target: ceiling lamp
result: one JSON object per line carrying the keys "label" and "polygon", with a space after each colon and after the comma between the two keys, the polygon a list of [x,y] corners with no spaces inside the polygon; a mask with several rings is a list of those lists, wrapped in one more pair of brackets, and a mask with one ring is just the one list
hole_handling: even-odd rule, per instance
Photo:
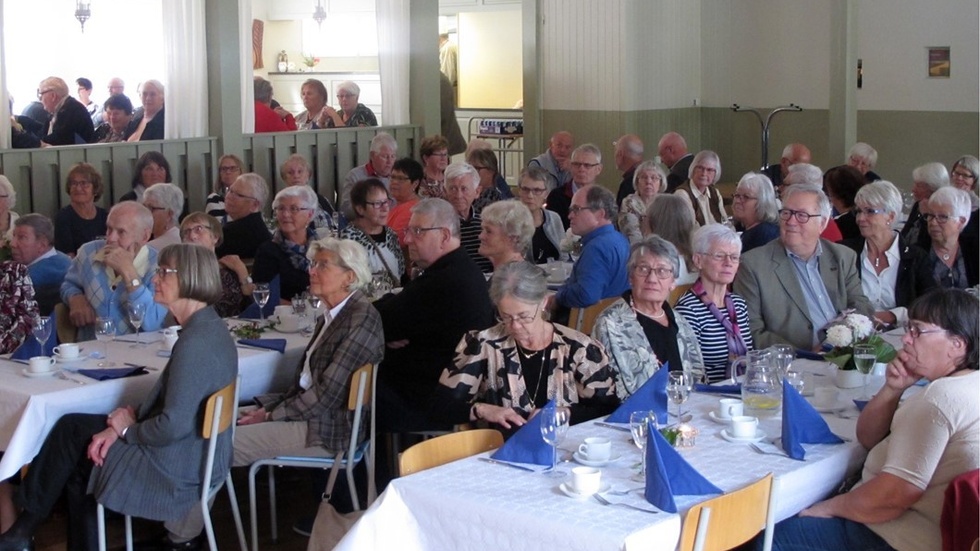
{"label": "ceiling lamp", "polygon": [[90,0],[76,0],[75,18],[80,22],[82,32],[84,32],[84,23],[91,17],[90,4]]}
{"label": "ceiling lamp", "polygon": [[322,28],[322,23],[326,18],[326,12],[322,4],[322,0],[317,0],[317,1],[313,15],[313,19],[317,22],[319,27]]}

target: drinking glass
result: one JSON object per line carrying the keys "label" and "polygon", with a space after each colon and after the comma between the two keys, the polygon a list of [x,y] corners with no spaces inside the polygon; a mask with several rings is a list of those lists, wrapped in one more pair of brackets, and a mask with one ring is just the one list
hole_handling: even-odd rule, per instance
{"label": "drinking glass", "polygon": [[268,303],[270,292],[268,284],[264,283],[259,283],[254,285],[254,289],[252,295],[255,302],[259,307],[260,320],[264,320],[264,306]]}
{"label": "drinking glass", "polygon": [[568,429],[569,423],[569,413],[567,409],[559,407],[546,407],[538,414],[543,416],[541,423],[541,432],[543,440],[553,448],[553,458],[552,465],[547,471],[551,477],[561,477],[565,475],[557,470],[557,450]]}
{"label": "drinking glass", "polygon": [[129,323],[136,329],[137,342],[130,347],[132,348],[142,348],[140,329],[144,319],[146,311],[145,303],[129,302],[127,305],[127,315]]}
{"label": "drinking glass", "polygon": [[791,366],[792,362],[795,358],[795,348],[789,345],[777,344],[770,347],[773,356],[771,356],[773,364],[777,369],[777,375],[783,378]]}
{"label": "drinking glass", "polygon": [[876,355],[874,346],[863,344],[853,346],[853,357],[854,363],[859,372],[863,373],[863,381],[862,400],[868,400],[868,386],[869,376],[876,362]]}
{"label": "drinking glass", "polygon": [[656,427],[656,416],[654,411],[635,411],[630,416],[630,428],[634,443],[641,450],[641,469],[638,475],[634,479],[640,481],[645,481],[646,458],[645,447],[648,439],[649,427],[651,423]]}
{"label": "drinking glass", "polygon": [[785,373],[785,380],[802,395],[806,392],[804,375],[802,372],[791,369]]}
{"label": "drinking glass", "polygon": [[691,376],[681,371],[673,371],[668,374],[668,380],[666,388],[668,396],[672,402],[678,406],[677,418],[680,419],[682,415],[682,405],[689,397],[693,383]]}
{"label": "drinking glass", "polygon": [[44,353],[44,348],[52,333],[53,327],[49,316],[39,316],[34,318],[34,325],[32,331],[33,337],[36,339],[40,346],[42,351],[42,356]]}
{"label": "drinking glass", "polygon": [[98,317],[95,326],[97,340],[103,344],[103,351],[102,360],[98,364],[99,367],[112,367],[117,364],[108,360],[108,343],[114,340],[116,331],[116,327],[113,319],[106,317]]}
{"label": "drinking glass", "polygon": [[915,195],[911,192],[903,192],[902,195],[904,211],[908,214],[916,203]]}
{"label": "drinking glass", "polygon": [[293,298],[291,302],[293,309],[294,314],[301,317],[305,317],[306,313],[307,306],[307,302],[306,298],[301,295]]}

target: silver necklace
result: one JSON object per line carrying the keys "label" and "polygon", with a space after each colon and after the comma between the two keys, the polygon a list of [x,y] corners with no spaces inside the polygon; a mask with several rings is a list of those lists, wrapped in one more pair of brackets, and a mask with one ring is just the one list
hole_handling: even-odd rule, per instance
{"label": "silver necklace", "polygon": [[529,388],[525,381],[525,392],[527,395],[532,410],[536,408],[535,398],[538,394],[544,376],[547,347],[541,350],[528,353],[518,344],[515,343],[520,357],[522,357],[526,360],[529,360],[538,354],[541,354],[541,363],[537,381],[533,395],[529,392]]}

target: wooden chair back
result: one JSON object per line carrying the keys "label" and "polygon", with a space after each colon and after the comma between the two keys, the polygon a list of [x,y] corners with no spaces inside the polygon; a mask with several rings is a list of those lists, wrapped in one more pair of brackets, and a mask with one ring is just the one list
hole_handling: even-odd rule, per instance
{"label": "wooden chair back", "polygon": [[414,445],[401,454],[399,461],[399,474],[403,476],[421,471],[480,453],[496,449],[503,445],[503,438],[500,432],[492,429],[478,429],[452,433],[432,438]]}
{"label": "wooden chair back", "polygon": [[704,550],[715,550],[722,551],[736,547],[752,539],[762,530],[766,531],[766,550],[771,546],[772,516],[772,489],[773,477],[771,473],[758,481],[741,489],[695,505],[687,512],[683,524],[679,547],[679,551]]}
{"label": "wooden chair back", "polygon": [[72,323],[70,319],[68,306],[63,303],[59,303],[54,306],[53,312],[56,317],[56,330],[59,343],[72,343],[77,342],[77,329]]}
{"label": "wooden chair back", "polygon": [[691,288],[692,284],[684,284],[680,285],[677,285],[670,293],[668,300],[669,306],[674,307],[682,296]]}
{"label": "wooden chair back", "polygon": [[348,402],[348,409],[353,412],[357,407],[359,401],[358,384],[362,375],[366,376],[364,389],[360,399],[361,405],[370,408],[373,389],[374,384],[370,384],[373,376],[374,365],[369,363],[364,365],[359,368],[352,374]]}
{"label": "wooden chair back", "polygon": [[[219,420],[216,428],[217,434],[220,434],[229,428],[235,422],[237,415],[237,407],[236,398],[237,380],[236,380],[211,395],[206,402],[204,419],[202,432],[205,439],[210,439],[212,435],[213,420],[215,415],[219,415]],[[218,409],[220,402],[220,411]]]}
{"label": "wooden chair back", "polygon": [[570,327],[587,335],[590,335],[596,320],[600,313],[616,301],[620,297],[611,297],[602,300],[591,306],[584,308],[574,308],[570,309],[569,326]]}

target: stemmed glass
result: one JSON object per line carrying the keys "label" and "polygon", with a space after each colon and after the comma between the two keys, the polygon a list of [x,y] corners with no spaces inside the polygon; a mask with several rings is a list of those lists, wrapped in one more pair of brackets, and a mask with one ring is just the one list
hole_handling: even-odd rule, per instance
{"label": "stemmed glass", "polygon": [[565,475],[557,470],[557,450],[569,427],[569,413],[566,408],[558,407],[546,407],[538,414],[542,416],[541,425],[541,432],[543,440],[553,448],[553,458],[552,465],[547,471],[551,477],[560,477]]}
{"label": "stemmed glass", "polygon": [[777,344],[770,347],[772,354],[772,360],[773,364],[777,369],[777,373],[780,378],[784,377],[790,368],[792,363],[795,358],[795,348],[789,345]]}
{"label": "stemmed glass", "polygon": [[270,294],[269,285],[265,283],[259,283],[254,285],[254,289],[252,295],[254,301],[259,307],[260,320],[264,320],[264,307],[268,302]]}
{"label": "stemmed glass", "polygon": [[682,416],[682,404],[688,400],[693,384],[692,377],[682,371],[671,371],[668,375],[668,381],[666,387],[667,394],[671,401],[678,406],[678,411],[677,416],[679,420]]}
{"label": "stemmed glass", "polygon": [[641,469],[638,475],[633,480],[645,481],[646,459],[645,447],[648,440],[649,429],[650,423],[657,427],[656,415],[654,411],[635,411],[630,416],[630,428],[634,443],[641,450]]}
{"label": "stemmed glass", "polygon": [[312,293],[309,293],[307,300],[309,304],[313,311],[312,312],[314,319],[318,316],[322,307],[322,299],[318,296]]}
{"label": "stemmed glass", "polygon": [[875,346],[864,344],[858,344],[853,347],[853,359],[857,370],[863,374],[863,381],[862,400],[869,400],[868,387],[869,376],[876,362]]}
{"label": "stemmed glass", "polygon": [[98,317],[95,325],[96,335],[96,339],[103,344],[103,355],[102,360],[98,364],[99,367],[112,367],[117,364],[108,360],[108,343],[114,340],[116,331],[116,327],[113,319],[106,317]]}
{"label": "stemmed glass", "polygon": [[140,329],[142,325],[145,316],[146,310],[145,304],[136,302],[128,302],[126,311],[129,323],[136,329],[137,341],[129,348],[142,348]]}
{"label": "stemmed glass", "polygon": [[41,354],[44,355],[44,348],[52,333],[52,324],[49,316],[39,316],[34,318],[34,325],[32,329],[33,336],[39,344],[41,348]]}

